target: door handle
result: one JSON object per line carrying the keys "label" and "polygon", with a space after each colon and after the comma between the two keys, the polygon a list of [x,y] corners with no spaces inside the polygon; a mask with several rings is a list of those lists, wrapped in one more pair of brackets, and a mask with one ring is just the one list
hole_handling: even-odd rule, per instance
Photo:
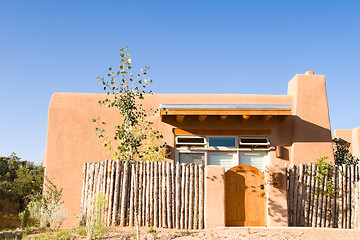
{"label": "door handle", "polygon": [[262,184],[256,187],[260,187],[261,190],[264,190],[264,184]]}

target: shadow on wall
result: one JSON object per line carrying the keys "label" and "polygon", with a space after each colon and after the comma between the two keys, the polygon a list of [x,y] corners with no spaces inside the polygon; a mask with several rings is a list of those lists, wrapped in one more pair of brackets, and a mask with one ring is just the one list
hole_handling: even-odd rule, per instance
{"label": "shadow on wall", "polygon": [[288,226],[288,205],[286,188],[287,184],[287,178],[285,168],[281,167],[272,166],[265,169],[266,185],[268,189],[267,191],[269,195],[267,199],[268,213],[268,223],[271,226]]}
{"label": "shadow on wall", "polygon": [[307,121],[300,118],[301,117],[295,116],[291,116],[293,124],[293,136],[292,143],[297,142],[331,142],[332,138],[331,134],[331,130]]}
{"label": "shadow on wall", "polygon": [[[219,181],[218,177],[216,176],[207,176],[206,178],[212,181]],[[221,174],[221,179],[220,180],[224,181],[224,174]]]}
{"label": "shadow on wall", "polygon": [[269,130],[278,132],[276,135],[280,136],[274,145],[290,145],[295,142],[331,142],[331,130],[302,119],[298,116],[289,116],[283,121],[276,117],[267,122],[263,122],[258,116],[254,117],[245,122],[241,120],[240,116],[236,116],[228,117],[224,122],[213,116],[207,118],[203,123],[197,120],[196,116],[188,116],[181,122],[176,122],[176,116],[163,116],[163,122],[164,122],[177,128],[191,131],[191,129],[214,129],[218,130],[225,129],[248,130]]}
{"label": "shadow on wall", "polygon": [[279,202],[272,199],[276,199],[283,198],[284,194],[286,197],[286,190],[278,189],[277,190],[279,191],[273,191],[272,193],[272,197],[267,200],[268,202],[268,216],[270,216],[273,222],[281,223],[288,217],[288,213],[287,206],[284,207],[281,203],[280,205]]}

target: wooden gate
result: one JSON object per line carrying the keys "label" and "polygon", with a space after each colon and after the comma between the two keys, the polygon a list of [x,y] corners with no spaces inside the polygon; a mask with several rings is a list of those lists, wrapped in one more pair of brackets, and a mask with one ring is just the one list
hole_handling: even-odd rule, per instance
{"label": "wooden gate", "polygon": [[226,226],[266,226],[266,207],[265,186],[264,173],[254,167],[246,165],[239,165],[228,170],[225,174],[225,212]]}

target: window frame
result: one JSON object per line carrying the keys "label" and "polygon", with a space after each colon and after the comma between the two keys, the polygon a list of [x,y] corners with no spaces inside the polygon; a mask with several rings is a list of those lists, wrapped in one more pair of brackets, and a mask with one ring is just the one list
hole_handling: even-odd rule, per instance
{"label": "window frame", "polygon": [[[211,154],[215,154],[217,153],[221,154],[230,153],[234,153],[235,158],[233,162],[240,166],[241,163],[241,153],[245,153],[258,152],[264,153],[265,158],[264,167],[269,166],[269,152],[271,147],[269,139],[269,136],[263,135],[256,136],[240,135],[175,135],[175,163],[180,163],[180,153],[204,153],[204,166],[207,166]],[[235,147],[209,147],[209,138],[211,137],[219,137],[217,138],[226,137],[228,138],[233,137],[235,138]],[[268,143],[250,144],[245,145],[254,145],[262,146],[259,148],[240,148],[240,138],[261,139],[266,139]],[[178,137],[197,138],[204,138],[205,144],[192,144],[189,147],[190,144],[186,144],[178,143],[177,140]]]}

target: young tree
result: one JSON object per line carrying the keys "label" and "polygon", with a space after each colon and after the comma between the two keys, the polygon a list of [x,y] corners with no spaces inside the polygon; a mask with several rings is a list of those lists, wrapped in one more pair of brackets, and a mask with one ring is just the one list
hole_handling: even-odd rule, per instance
{"label": "young tree", "polygon": [[[163,137],[159,131],[155,130],[152,126],[153,123],[147,118],[151,113],[152,109],[146,110],[143,106],[142,102],[147,94],[153,94],[153,92],[145,89],[153,81],[145,76],[150,68],[147,65],[141,72],[135,75],[129,72],[131,68],[131,61],[130,54],[127,47],[120,49],[121,63],[116,71],[110,68],[106,78],[97,76],[98,82],[102,84],[104,89],[109,97],[104,100],[99,101],[99,104],[116,109],[122,117],[122,122],[114,126],[114,135],[113,139],[106,135],[104,126],[106,123],[100,120],[100,117],[91,119],[98,124],[95,128],[99,137],[104,139],[103,145],[108,151],[108,153],[112,159],[117,159],[131,161],[156,160],[163,160],[163,149],[165,144],[160,141]],[[158,112],[155,110],[152,114],[154,115]]]}
{"label": "young tree", "polygon": [[[97,124],[96,130],[98,137],[104,139],[103,144],[111,158],[129,162],[142,161],[162,161],[164,158],[164,151],[165,143],[161,142],[163,137],[160,132],[156,130],[152,127],[153,123],[148,120],[149,115],[155,115],[158,111],[144,108],[142,102],[147,94],[154,94],[145,88],[153,81],[145,76],[151,67],[147,66],[137,74],[130,73],[132,61],[127,47],[120,49],[121,64],[116,69],[110,68],[106,78],[97,76],[98,82],[102,84],[104,89],[109,97],[104,100],[99,101],[99,104],[116,109],[122,118],[121,122],[114,126],[114,135],[113,139],[106,135],[104,126],[106,123],[100,120],[100,117],[91,119]],[[136,210],[135,211],[135,218],[137,230],[137,238],[139,238],[138,222]],[[132,174],[133,179],[136,176]]]}

